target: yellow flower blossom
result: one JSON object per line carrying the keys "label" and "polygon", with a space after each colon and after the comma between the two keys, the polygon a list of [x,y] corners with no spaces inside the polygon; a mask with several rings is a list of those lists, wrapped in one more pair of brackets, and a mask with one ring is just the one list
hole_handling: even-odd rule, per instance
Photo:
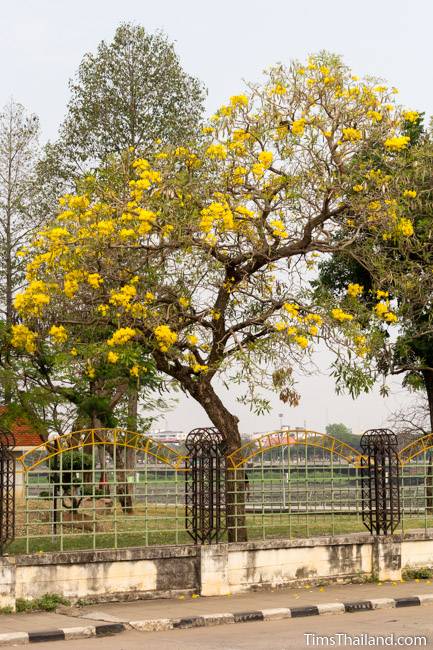
{"label": "yellow flower blossom", "polygon": [[18,324],[16,325],[12,325],[12,335],[11,342],[12,346],[18,349],[24,349],[27,353],[32,354],[36,351],[36,341],[38,334],[32,331],[26,326],[22,324]]}
{"label": "yellow flower blossom", "polygon": [[119,236],[124,239],[130,238],[134,238],[136,235],[136,233],[134,229],[130,229],[122,228],[119,233]]}
{"label": "yellow flower blossom", "polygon": [[363,286],[359,284],[355,283],[351,284],[348,285],[347,292],[349,296],[355,298],[359,296],[363,293]]}
{"label": "yellow flower blossom", "polygon": [[270,94],[276,95],[280,95],[281,96],[286,94],[287,92],[287,88],[283,85],[280,83],[278,83],[270,89]]}
{"label": "yellow flower blossom", "polygon": [[154,329],[154,333],[161,351],[166,352],[177,340],[177,334],[171,330],[169,326],[165,325],[159,325]]}
{"label": "yellow flower blossom", "polygon": [[195,335],[187,335],[187,340],[190,345],[195,346],[197,345],[199,340],[197,336]]}
{"label": "yellow flower blossom", "polygon": [[331,312],[331,317],[340,322],[349,321],[353,320],[353,315],[349,314],[345,312],[340,308],[333,308]]}
{"label": "yellow flower blossom", "polygon": [[405,218],[401,218],[398,223],[396,229],[398,233],[404,236],[409,237],[413,235],[414,231],[412,223],[409,219]]}
{"label": "yellow flower blossom", "polygon": [[230,102],[231,106],[235,107],[240,106],[248,106],[248,101],[249,103],[248,97],[244,95],[235,95],[230,97]]}
{"label": "yellow flower blossom", "polygon": [[260,153],[259,152],[258,159],[261,164],[262,164],[265,169],[269,168],[271,165],[273,160],[273,156],[272,152],[268,151],[264,151]]}
{"label": "yellow flower blossom", "polygon": [[362,184],[355,184],[352,189],[356,192],[358,193],[363,191],[364,187]]}
{"label": "yellow flower blossom", "polygon": [[291,126],[291,131],[293,135],[302,136],[304,132],[305,128],[306,121],[304,117],[294,121]]}
{"label": "yellow flower blossom", "polygon": [[59,343],[63,343],[68,339],[68,335],[66,330],[64,326],[60,325],[60,326],[53,325],[50,329],[48,333],[55,341]]}
{"label": "yellow flower blossom", "polygon": [[384,145],[388,150],[393,151],[399,151],[405,149],[408,145],[410,141],[410,136],[395,136],[389,138],[385,140]]}
{"label": "yellow flower blossom", "polygon": [[271,220],[270,221],[270,225],[273,229],[272,234],[276,237],[283,238],[287,238],[288,234],[284,224],[280,219],[273,219]]}
{"label": "yellow flower blossom", "polygon": [[119,291],[112,290],[110,294],[110,298],[109,300],[110,304],[117,306],[128,307],[132,299],[136,296],[137,292],[135,286],[131,285],[125,285],[118,290]]}
{"label": "yellow flower blossom", "polygon": [[203,373],[207,372],[208,368],[208,366],[203,364],[195,363],[190,366],[194,373],[199,373],[203,372]]}
{"label": "yellow flower blossom", "polygon": [[130,369],[130,375],[133,377],[139,377],[139,368],[137,365],[133,365]]}
{"label": "yellow flower blossom", "polygon": [[319,327],[323,324],[323,320],[321,316],[318,314],[314,314],[310,313],[305,316],[305,321],[308,322],[313,322]]}
{"label": "yellow flower blossom", "polygon": [[181,296],[178,301],[181,306],[181,307],[186,308],[190,305],[190,299],[186,298],[188,297]]}
{"label": "yellow flower blossom", "polygon": [[78,352],[76,348],[74,347],[70,350],[70,354],[75,357],[76,356],[78,355]]}
{"label": "yellow flower blossom", "polygon": [[377,289],[376,294],[377,299],[386,298],[388,298],[389,294],[389,292],[388,291],[378,290]]}
{"label": "yellow flower blossom", "polygon": [[240,205],[235,208],[235,213],[243,216],[248,218],[252,218],[255,216],[254,212],[244,206]]}
{"label": "yellow flower blossom", "polygon": [[366,343],[366,337],[362,335],[359,335],[354,338],[355,350],[356,354],[361,357],[365,356],[369,350],[369,349]]}
{"label": "yellow flower blossom", "polygon": [[256,163],[252,165],[251,170],[254,175],[257,179],[261,178],[264,174],[265,169],[263,165],[260,163]]}
{"label": "yellow flower blossom", "polygon": [[174,226],[171,224],[167,224],[163,226],[161,230],[161,236],[164,237],[168,237],[170,233],[174,230]]}
{"label": "yellow flower blossom", "polygon": [[403,193],[403,197],[410,198],[416,198],[417,194],[418,193],[414,190],[405,190]]}
{"label": "yellow flower blossom", "polygon": [[297,335],[294,339],[297,344],[303,349],[305,349],[308,345],[308,340],[305,336],[301,335]]}
{"label": "yellow flower blossom", "polygon": [[287,327],[287,323],[286,323],[283,321],[279,321],[274,324],[274,329],[278,332],[284,331]]}
{"label": "yellow flower blossom", "polygon": [[36,317],[41,316],[44,309],[50,302],[50,297],[47,292],[47,288],[44,282],[39,280],[32,280],[24,291],[16,295],[14,302],[14,306],[19,314],[25,314]]}
{"label": "yellow flower blossom", "polygon": [[106,316],[109,310],[109,306],[105,304],[100,304],[99,306],[98,304],[97,310],[102,316]]}
{"label": "yellow flower blossom", "polygon": [[403,114],[403,116],[404,120],[405,120],[412,123],[416,122],[419,118],[419,113],[416,111],[405,111]]}
{"label": "yellow flower blossom", "polygon": [[201,214],[200,228],[204,233],[209,233],[215,225],[223,226],[223,230],[232,230],[234,225],[233,214],[228,204],[219,202],[213,202],[206,208],[202,209]]}
{"label": "yellow flower blossom", "polygon": [[383,117],[382,114],[377,111],[373,110],[371,110],[367,112],[367,116],[371,118],[374,122],[378,122],[382,121]]}
{"label": "yellow flower blossom", "polygon": [[108,236],[112,234],[113,233],[115,229],[114,222],[111,220],[101,220],[96,224],[96,228],[99,234],[104,237],[104,236]]}
{"label": "yellow flower blossom", "polygon": [[350,128],[343,128],[342,131],[343,140],[346,141],[352,142],[357,141],[362,139],[362,133],[359,129],[352,128],[348,127]]}
{"label": "yellow flower blossom", "polygon": [[99,273],[91,273],[93,274],[88,274],[87,279],[88,284],[93,288],[99,288],[102,283],[103,283],[103,279],[100,275]]}
{"label": "yellow flower blossom", "polygon": [[107,355],[107,360],[109,363],[116,364],[119,358],[119,354],[113,351],[109,351]]}
{"label": "yellow flower blossom", "polygon": [[284,303],[283,307],[286,312],[292,317],[296,318],[299,314],[299,308],[297,305],[290,303]]}
{"label": "yellow flower blossom", "polygon": [[206,152],[208,156],[212,159],[218,159],[222,160],[226,159],[227,155],[227,151],[224,145],[220,144],[212,144],[207,148]]}
{"label": "yellow flower blossom", "polygon": [[247,169],[245,167],[239,166],[235,168],[234,169],[232,175],[232,180],[235,185],[240,185],[244,183],[245,177],[247,173]]}
{"label": "yellow flower blossom", "polygon": [[129,342],[136,334],[136,330],[129,327],[120,328],[113,333],[110,339],[108,339],[107,343],[110,347],[117,345],[123,345]]}
{"label": "yellow flower blossom", "polygon": [[73,209],[78,209],[83,210],[85,209],[89,206],[90,202],[88,196],[84,195],[80,195],[82,196],[69,196],[67,201],[70,208]]}
{"label": "yellow flower blossom", "polygon": [[388,313],[388,303],[382,302],[380,302],[375,305],[374,310],[377,316],[382,317],[387,313]]}

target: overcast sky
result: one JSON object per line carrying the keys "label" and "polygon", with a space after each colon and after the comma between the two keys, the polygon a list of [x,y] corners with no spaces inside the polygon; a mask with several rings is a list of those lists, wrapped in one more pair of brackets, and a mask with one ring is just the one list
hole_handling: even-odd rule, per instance
{"label": "overcast sky", "polygon": [[[0,0],[0,57],[1,65],[0,106],[12,97],[40,116],[44,138],[54,138],[68,99],[68,79],[73,76],[84,53],[95,50],[100,39],[110,40],[120,21],[136,21],[150,30],[163,29],[174,42],[186,70],[200,78],[208,88],[208,111],[212,112],[231,95],[243,89],[243,80],[259,81],[262,69],[274,63],[304,58],[309,53],[325,49],[341,54],[357,75],[371,74],[382,77],[400,90],[400,101],[410,108],[433,114],[432,54],[433,50],[432,28],[433,4],[430,0],[365,0],[358,2],[347,0],[308,0],[304,2],[285,0],[212,0],[72,0],[22,0],[15,2]],[[411,398],[394,383],[392,398],[384,400],[376,392],[353,402],[350,398],[336,396],[331,379],[327,375],[327,358],[321,360],[322,374],[300,379],[298,387],[302,395],[301,407],[294,409],[281,405],[275,398],[272,415],[257,417],[237,405],[232,392],[226,397],[241,419],[241,429],[258,431],[276,427],[281,412],[285,423],[322,430],[329,422],[344,421],[356,432],[383,424],[391,411]],[[165,424],[172,428],[188,428],[207,423],[206,415],[190,400],[182,399],[177,409],[167,415]]]}

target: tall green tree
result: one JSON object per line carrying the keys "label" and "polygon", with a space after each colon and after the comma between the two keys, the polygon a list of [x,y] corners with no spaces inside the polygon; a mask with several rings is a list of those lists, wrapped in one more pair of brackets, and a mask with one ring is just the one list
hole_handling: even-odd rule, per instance
{"label": "tall green tree", "polygon": [[75,76],[69,83],[71,95],[68,105],[65,119],[60,128],[57,140],[47,145],[40,167],[41,178],[50,182],[53,194],[57,197],[72,185],[76,178],[104,162],[114,153],[120,153],[132,147],[140,154],[154,150],[156,143],[183,145],[189,143],[197,137],[203,115],[205,91],[201,82],[183,70],[180,60],[172,44],[163,32],[148,33],[143,26],[123,22],[117,29],[111,42],[102,41],[95,52],[85,54]]}
{"label": "tall green tree", "polygon": [[[134,149],[139,155],[145,155],[164,145],[181,146],[195,139],[200,131],[205,93],[203,86],[198,80],[184,71],[173,45],[162,32],[149,33],[140,25],[125,23],[118,27],[111,42],[102,41],[95,52],[84,56],[75,76],[70,82],[71,95],[64,121],[60,127],[57,141],[47,144],[38,166],[39,208],[43,216],[57,211],[59,197],[64,193],[73,192],[79,178],[94,168],[103,166],[112,155]],[[109,382],[91,382],[84,376],[84,392],[82,378],[77,378],[76,387],[80,390],[67,392],[75,402],[79,393],[81,405],[77,405],[79,420],[94,425],[111,423],[119,418],[133,430],[139,425],[137,389],[131,380],[115,382],[111,373]],[[43,366],[45,374],[41,381],[46,387],[49,373],[58,392],[61,388],[55,380],[56,371],[63,377],[62,365],[50,363]],[[140,385],[156,386],[150,370]],[[74,371],[80,373],[79,365],[73,364]],[[121,409],[126,395],[127,407]],[[68,387],[73,378],[69,373]],[[160,399],[149,401],[160,404]],[[151,399],[147,393],[146,403]]]}

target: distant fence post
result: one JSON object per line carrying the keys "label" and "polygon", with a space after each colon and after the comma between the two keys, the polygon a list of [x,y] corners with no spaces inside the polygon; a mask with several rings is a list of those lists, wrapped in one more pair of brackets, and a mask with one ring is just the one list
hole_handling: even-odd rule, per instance
{"label": "distant fence post", "polygon": [[391,535],[400,522],[401,514],[399,468],[398,445],[396,436],[391,430],[385,429],[366,430],[361,439],[361,448],[363,455],[361,463],[362,515],[363,523],[372,534],[379,535]]}
{"label": "distant fence post", "polygon": [[1,428],[0,433],[0,554],[3,555],[6,547],[15,538],[15,459],[12,450],[15,446],[15,439],[11,432]]}
{"label": "distant fence post", "polygon": [[221,433],[216,428],[197,428],[188,434],[185,444],[188,456],[185,462],[186,475],[185,480],[185,522],[186,530],[196,544],[219,543],[226,529],[226,475],[225,444]]}

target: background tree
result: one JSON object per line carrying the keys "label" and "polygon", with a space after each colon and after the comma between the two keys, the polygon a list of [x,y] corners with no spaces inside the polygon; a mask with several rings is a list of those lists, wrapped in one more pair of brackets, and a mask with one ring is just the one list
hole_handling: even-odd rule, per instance
{"label": "background tree", "polygon": [[[172,44],[162,32],[148,33],[142,26],[125,23],[118,27],[111,42],[101,41],[95,54],[89,53],[84,56],[75,78],[70,81],[71,98],[68,104],[66,117],[60,128],[57,141],[46,145],[43,156],[38,165],[39,209],[43,215],[55,212],[61,193],[75,191],[76,180],[94,167],[104,165],[114,153],[121,153],[131,148],[140,153],[151,151],[162,144],[183,145],[199,137],[205,92],[202,84],[184,71]],[[107,421],[107,408],[110,402],[117,413],[125,398],[116,394],[116,399],[107,401],[107,394],[94,396],[92,413],[87,424]],[[139,396],[134,386],[120,382],[128,394],[127,415],[125,419],[132,430],[137,429],[139,422]],[[152,400],[146,392],[146,403],[153,402],[161,405],[161,399]],[[79,409],[82,421],[85,416]],[[103,403],[102,412],[97,412]]]}
{"label": "background tree", "polygon": [[[403,384],[412,389],[425,391],[430,410],[430,426],[433,431],[433,316],[431,308],[433,295],[431,272],[433,261],[432,253],[433,193],[431,170],[433,166],[433,144],[430,133],[424,133],[421,127],[421,116],[412,110],[406,114],[405,132],[411,145],[386,160],[376,158],[373,168],[368,171],[358,185],[360,194],[365,193],[371,181],[386,189],[389,210],[395,211],[397,205],[405,212],[404,220],[391,236],[380,227],[356,239],[343,251],[337,253],[329,260],[321,264],[319,285],[344,305],[351,304],[363,320],[365,334],[374,335],[374,344],[365,352],[375,376],[404,375]],[[336,376],[356,394],[358,390],[356,383],[357,377],[348,370],[351,360],[339,358],[337,365]],[[398,336],[390,336],[388,330],[390,325],[398,320]],[[390,304],[395,313],[389,317]],[[349,295],[355,291],[358,295]]]}
{"label": "background tree", "polygon": [[326,426],[326,433],[348,444],[356,449],[360,450],[360,436],[352,433],[352,430],[343,423],[332,423]]}
{"label": "background tree", "polygon": [[101,41],[95,54],[87,53],[83,58],[76,76],[69,83],[71,95],[67,108],[66,117],[60,128],[57,141],[47,145],[39,167],[40,179],[51,186],[51,201],[72,188],[76,179],[93,168],[102,164],[114,153],[121,153],[131,147],[142,154],[154,149],[156,141],[179,146],[196,138],[202,121],[205,92],[202,83],[184,71],[173,46],[163,32],[147,33],[143,26],[123,22],[117,29],[111,42]]}
{"label": "background tree", "polygon": [[[98,379],[98,369],[105,363],[125,365],[133,377],[147,372],[142,366],[143,353],[151,355],[157,370],[177,381],[202,407],[226,440],[229,454],[240,446],[238,417],[227,408],[212,381],[219,375],[249,384],[248,402],[258,408],[265,406],[259,389],[272,386],[284,401],[295,403],[298,397],[293,389],[292,365],[302,359],[311,342],[316,340],[324,318],[350,337],[359,331],[352,315],[339,308],[321,309],[311,303],[305,282],[308,275],[309,254],[329,252],[348,243],[332,235],[351,206],[340,199],[353,184],[357,170],[351,162],[371,145],[387,148],[388,139],[400,128],[400,114],[384,108],[391,105],[392,95],[370,80],[358,81],[337,57],[324,54],[311,58],[306,66],[295,63],[288,69],[279,66],[271,70],[264,86],[254,86],[248,95],[237,95],[221,108],[204,130],[209,139],[193,148],[167,148],[146,159],[133,160],[126,154],[113,167],[83,180],[79,194],[65,197],[56,222],[36,238],[28,267],[29,285],[14,303],[25,321],[13,329],[12,344],[38,358],[44,354],[45,341],[54,339],[64,354],[73,355],[86,365],[88,377]],[[358,205],[358,230],[372,228],[371,211]],[[234,515],[236,494],[230,486],[228,511]],[[377,120],[373,113],[383,111],[383,119]],[[246,533],[241,521],[238,538]]]}
{"label": "background tree", "polygon": [[[0,112],[0,310],[1,326],[8,329],[14,321],[13,296],[22,285],[24,277],[23,261],[19,256],[19,250],[29,242],[36,227],[34,207],[35,189],[35,165],[38,155],[39,120],[36,115],[28,113],[22,105],[12,100]],[[8,404],[11,399],[11,387],[8,378],[10,357],[8,347],[1,351],[3,370],[0,383],[1,400]]]}

